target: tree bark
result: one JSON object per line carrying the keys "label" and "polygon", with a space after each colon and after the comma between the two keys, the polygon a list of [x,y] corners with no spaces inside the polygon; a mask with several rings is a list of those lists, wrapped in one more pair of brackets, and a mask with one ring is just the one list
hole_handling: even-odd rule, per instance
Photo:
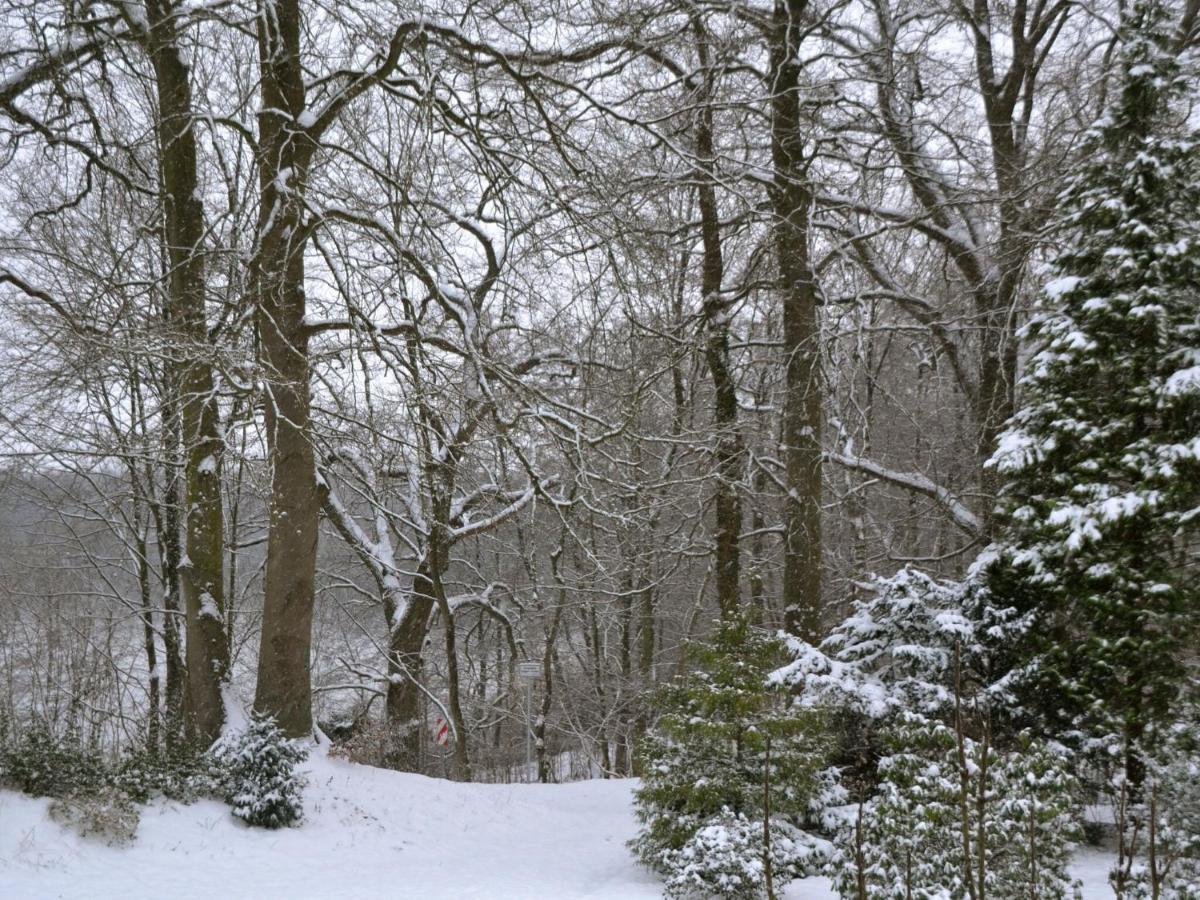
{"label": "tree bark", "polygon": [[422,561],[415,576],[409,596],[398,619],[394,602],[389,617],[388,684],[386,698],[386,717],[393,736],[393,746],[388,759],[389,765],[403,771],[417,771],[420,765],[421,735],[420,693],[417,682],[421,675],[424,644],[434,603],[434,587],[430,578],[428,561]]}
{"label": "tree bark", "polygon": [[[179,566],[181,555],[179,520],[180,485],[179,480],[179,419],[176,400],[168,390],[162,413],[162,440],[164,484],[162,494],[157,500],[147,497],[154,520],[159,554],[160,574],[163,590],[163,644],[165,660],[164,737],[167,751],[174,749],[183,738],[184,702],[187,673],[182,654],[179,625],[180,607],[180,589]],[[152,476],[148,471],[146,484],[153,485]]]}
{"label": "tree bark", "polygon": [[742,514],[738,487],[744,462],[744,450],[739,426],[735,378],[730,366],[729,329],[730,309],[721,292],[724,275],[719,214],[716,191],[713,108],[713,75],[710,68],[708,38],[698,20],[693,23],[702,75],[695,123],[698,193],[702,248],[701,292],[705,335],[704,352],[714,389],[714,413],[716,486],[714,498],[715,577],[718,605],[722,618],[731,618],[740,612],[740,537]]}
{"label": "tree bark", "polygon": [[179,567],[186,620],[187,683],[185,732],[188,739],[207,745],[218,737],[225,718],[222,691],[229,669],[229,650],[225,630],[223,505],[220,478],[223,445],[215,387],[209,359],[212,352],[205,315],[204,265],[201,250],[204,231],[203,210],[198,191],[197,154],[189,70],[180,51],[174,8],[168,0],[147,0],[147,48],[154,68],[158,107],[157,125],[168,265],[168,317],[173,339],[170,386],[178,392],[183,441],[185,506],[185,551]]}
{"label": "tree bark", "polygon": [[818,296],[809,254],[809,223],[812,198],[808,185],[801,130],[799,45],[802,37],[801,20],[808,0],[775,0],[770,41],[771,134],[774,179],[769,192],[774,215],[773,236],[782,304],[783,350],[786,357],[784,405],[782,423],[787,492],[783,499],[784,527],[783,605],[785,629],[809,641],[820,638],[822,613],[821,584],[822,391],[819,358]]}
{"label": "tree bark", "polygon": [[257,19],[262,107],[258,115],[260,204],[256,250],[250,271],[267,393],[265,419],[267,443],[272,470],[262,628],[255,703],[257,713],[273,717],[284,732],[293,737],[308,736],[312,729],[310,661],[320,501],[311,436],[308,336],[304,321],[306,308],[302,198],[314,145],[310,135],[296,124],[305,110],[305,86],[299,48],[301,18],[298,0],[261,0]]}
{"label": "tree bark", "polygon": [[441,575],[448,568],[449,554],[449,542],[445,536],[445,526],[439,523],[447,520],[447,504],[435,495],[434,508],[441,514],[431,529],[430,544],[431,578],[435,602],[443,620],[447,673],[448,707],[455,731],[454,751],[455,777],[458,781],[468,782],[473,780],[469,754],[467,725],[462,707],[458,663],[456,625],[454,612],[449,605]]}
{"label": "tree bark", "polygon": [[553,661],[563,614],[568,602],[568,590],[560,568],[562,553],[561,542],[550,555],[552,575],[556,586],[556,601],[549,626],[544,629],[544,644],[542,660],[542,693],[539,713],[534,726],[535,730],[538,782],[551,783],[552,776],[546,741],[547,723],[552,708],[553,692]]}
{"label": "tree bark", "polygon": [[136,467],[130,465],[130,478],[133,491],[132,510],[133,537],[143,632],[143,642],[148,674],[146,746],[151,754],[157,755],[161,747],[161,675],[158,665],[156,638],[154,626],[150,581],[150,569],[147,541],[142,511],[143,498]]}

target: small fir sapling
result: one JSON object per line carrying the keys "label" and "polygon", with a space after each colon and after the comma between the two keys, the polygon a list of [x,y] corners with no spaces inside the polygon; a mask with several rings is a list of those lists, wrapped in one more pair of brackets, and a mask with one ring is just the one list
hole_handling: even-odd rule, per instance
{"label": "small fir sapling", "polygon": [[663,875],[671,896],[755,897],[772,894],[774,887],[818,868],[825,844],[797,827],[825,786],[817,773],[824,754],[819,716],[811,711],[793,709],[787,696],[766,686],[766,676],[781,660],[783,643],[739,620],[721,622],[711,640],[689,646],[688,655],[696,670],[669,683],[653,698],[660,715],[642,743],[643,783],[634,798],[642,829],[630,845],[641,862]]}
{"label": "small fir sapling", "polygon": [[737,898],[773,897],[773,888],[814,870],[820,859],[820,852],[812,837],[785,819],[777,818],[771,824],[768,844],[761,821],[724,809],[719,815],[709,818],[678,850],[666,851],[662,854],[666,894],[671,897]]}
{"label": "small fir sapling", "polygon": [[1036,743],[1025,734],[1011,750],[1000,751],[986,738],[977,741],[936,720],[909,712],[887,730],[893,751],[879,762],[877,791],[842,825],[829,868],[838,895],[849,900],[942,900],[949,897],[989,897],[995,900],[1060,900],[1078,891],[1066,869],[1078,830],[1076,823],[1076,785],[1062,751]]}
{"label": "small fir sapling", "polygon": [[958,837],[957,788],[946,770],[944,760],[953,750],[953,735],[945,728],[915,714],[902,718],[895,731],[896,751],[880,760],[876,793],[860,805],[835,838],[835,853],[828,867],[836,890],[842,898],[902,898],[916,900],[942,900],[961,887],[962,863]]}
{"label": "small fir sapling", "polygon": [[303,812],[302,793],[305,779],[295,770],[308,753],[301,742],[287,738],[272,719],[253,716],[242,731],[234,732],[221,738],[212,750],[213,757],[221,770],[226,802],[231,806],[233,815],[250,825],[272,829],[287,826],[300,821]]}
{"label": "small fir sapling", "polygon": [[1133,792],[1129,781],[1119,770],[1112,779],[1110,792],[1118,834],[1118,856],[1108,878],[1118,900],[1200,900],[1200,710],[1194,709],[1157,737],[1155,747],[1144,763],[1144,777],[1139,794]]}

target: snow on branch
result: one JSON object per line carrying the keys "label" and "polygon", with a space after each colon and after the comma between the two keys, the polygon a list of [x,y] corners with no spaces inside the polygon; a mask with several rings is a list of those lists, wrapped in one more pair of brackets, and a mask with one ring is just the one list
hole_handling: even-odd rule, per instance
{"label": "snow on branch", "polygon": [[533,499],[535,491],[532,483],[511,500],[507,505],[492,515],[478,520],[468,522],[459,527],[450,529],[449,534],[451,541],[456,542],[470,536],[478,534],[491,529],[514,515],[522,509]]}
{"label": "snow on branch", "polygon": [[877,462],[855,455],[830,451],[825,454],[827,459],[849,469],[869,474],[888,482],[926,496],[936,501],[948,511],[956,525],[971,537],[979,537],[985,529],[982,520],[963,503],[953,492],[918,472],[907,472],[891,469]]}
{"label": "snow on branch", "polygon": [[376,540],[372,540],[346,508],[326,478],[321,475],[321,496],[322,506],[331,523],[368,569],[382,591],[395,593],[399,588],[397,576],[399,571],[390,542],[386,538],[386,532],[380,534]]}

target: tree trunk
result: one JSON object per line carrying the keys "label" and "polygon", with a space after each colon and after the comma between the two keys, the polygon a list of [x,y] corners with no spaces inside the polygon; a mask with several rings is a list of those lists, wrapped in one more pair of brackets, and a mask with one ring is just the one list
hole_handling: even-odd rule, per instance
{"label": "tree trunk", "polygon": [[622,700],[617,721],[617,740],[614,764],[618,775],[626,777],[633,773],[630,747],[630,730],[637,726],[629,718],[629,695],[634,693],[633,685],[632,646],[634,619],[634,590],[635,576],[633,569],[634,550],[627,534],[622,570],[621,590],[616,609],[619,619],[619,662],[621,679],[619,693]]}
{"label": "tree trunk", "polygon": [[814,274],[809,260],[809,219],[812,200],[807,184],[800,125],[800,61],[801,19],[808,0],[776,0],[770,44],[772,157],[775,177],[770,192],[774,215],[773,234],[782,302],[783,348],[786,360],[782,430],[788,491],[784,497],[784,541],[783,598],[785,629],[809,641],[818,641],[821,631],[821,499],[822,471],[818,301]]}
{"label": "tree trunk", "polygon": [[181,53],[175,27],[175,11],[167,0],[147,0],[148,49],[155,72],[158,107],[157,123],[168,265],[168,318],[173,338],[170,389],[178,391],[184,458],[185,520],[185,555],[179,566],[187,632],[186,738],[209,745],[219,734],[225,718],[222,691],[229,669],[229,650],[224,629],[224,538],[220,471],[223,449],[205,311],[204,268],[201,247],[204,232],[203,209],[198,193],[197,160],[189,71]]}
{"label": "tree trunk", "polygon": [[[542,783],[550,783],[551,776],[546,738],[547,723],[552,706],[553,688],[553,660],[563,614],[568,602],[568,591],[560,569],[562,549],[561,543],[551,554],[550,559],[553,578],[557,587],[557,599],[549,626],[544,633],[545,642],[542,660],[542,683],[543,687],[540,708],[535,727],[538,781]],[[564,539],[567,532],[564,527]]]}
{"label": "tree trunk", "polygon": [[386,716],[391,736],[387,762],[390,767],[403,771],[419,771],[422,735],[421,728],[420,691],[416,680],[421,677],[423,650],[433,605],[433,585],[430,579],[428,562],[424,559],[419,566],[407,602],[402,607],[404,612],[397,620],[397,603],[384,602],[389,627],[388,682],[386,700]]}
{"label": "tree trunk", "polygon": [[[159,553],[160,575],[163,588],[163,645],[165,660],[164,738],[167,751],[174,749],[183,738],[183,728],[186,670],[181,651],[179,630],[180,598],[179,566],[181,553],[178,511],[180,489],[179,480],[179,451],[177,403],[169,394],[164,403],[162,436],[164,485],[162,495],[157,501],[148,496],[151,513],[154,519]],[[147,484],[153,484],[148,473]]]}
{"label": "tree trunk", "polygon": [[[449,547],[445,537],[445,525],[434,524],[430,538],[431,579],[435,601],[444,621],[447,674],[448,705],[455,732],[454,750],[455,776],[458,781],[468,782],[473,779],[469,755],[467,724],[462,710],[456,639],[456,625],[453,611],[449,604],[440,575],[446,570],[449,558]],[[445,514],[448,506],[435,495],[434,509],[440,512],[439,523],[449,519]]]}
{"label": "tree trunk", "polygon": [[701,290],[705,339],[704,352],[715,392],[714,407],[715,456],[717,477],[714,501],[714,559],[718,605],[722,618],[731,618],[740,611],[740,537],[742,514],[737,485],[741,477],[744,454],[739,426],[735,378],[730,365],[729,334],[729,307],[721,292],[724,275],[719,214],[716,195],[715,155],[713,133],[713,75],[710,68],[708,38],[697,19],[693,23],[700,65],[703,71],[695,127],[699,208],[701,223],[702,257]]}
{"label": "tree trunk", "polygon": [[311,435],[308,335],[305,325],[303,195],[313,146],[311,136],[295,125],[305,110],[305,87],[299,52],[300,14],[298,0],[262,0],[256,22],[258,27],[262,108],[258,114],[259,134],[260,216],[251,277],[267,392],[265,422],[272,476],[262,629],[255,703],[256,712],[275,718],[280,728],[291,737],[310,736],[312,728],[310,661],[320,501]]}
{"label": "tree trunk", "polygon": [[148,674],[146,746],[151,754],[157,755],[160,751],[161,725],[160,697],[161,693],[161,675],[158,665],[150,582],[150,568],[145,527],[143,521],[142,494],[135,466],[130,465],[130,474],[132,490],[132,518],[141,616],[143,628],[143,642]]}

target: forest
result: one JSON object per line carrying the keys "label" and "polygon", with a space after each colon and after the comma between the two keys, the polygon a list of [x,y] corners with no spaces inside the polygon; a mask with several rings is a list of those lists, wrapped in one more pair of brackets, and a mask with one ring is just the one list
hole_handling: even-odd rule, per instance
{"label": "forest", "polygon": [[[627,780],[629,860],[650,882],[591,896],[756,897],[1197,900],[1200,888],[1200,0],[0,0],[0,788],[53,799],[46,816],[127,843],[149,803],[221,797],[249,825],[314,829],[303,794],[334,761],[476,785]],[[1079,893],[1079,852],[1102,856],[1104,893]],[[80,887],[19,882],[30,896],[99,896]],[[363,885],[290,896],[388,896]],[[0,895],[7,874],[0,801]]]}

